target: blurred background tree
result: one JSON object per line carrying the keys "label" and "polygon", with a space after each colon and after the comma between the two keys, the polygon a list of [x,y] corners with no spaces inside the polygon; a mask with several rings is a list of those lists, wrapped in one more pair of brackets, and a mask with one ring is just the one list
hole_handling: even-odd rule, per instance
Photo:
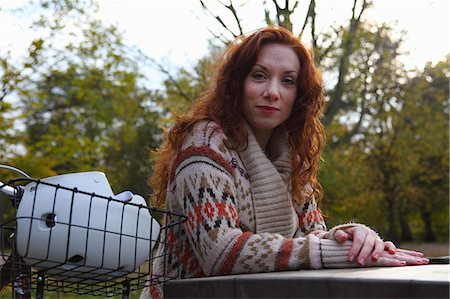
{"label": "blurred background tree", "polygon": [[[88,1],[46,0],[33,3],[34,28],[43,35],[36,36],[30,45],[28,55],[18,62],[12,61],[8,55],[1,57],[2,90],[0,95],[1,161],[28,171],[32,176],[40,177],[59,173],[98,169],[106,172],[115,190],[130,189],[139,194],[148,195],[146,180],[151,170],[150,151],[160,145],[161,129],[170,127],[176,113],[182,112],[209,84],[213,75],[215,61],[227,44],[238,35],[247,32],[240,13],[241,6],[232,1],[198,1],[204,15],[198,18],[216,22],[209,30],[212,36],[209,54],[199,60],[193,68],[170,68],[124,43],[120,30],[93,17],[97,3]],[[402,37],[395,35],[389,25],[366,21],[363,16],[372,6],[371,1],[353,0],[347,23],[319,30],[316,23],[319,12],[314,1],[264,1],[263,12],[265,24],[285,27],[289,30],[300,28],[295,34],[310,43],[316,61],[326,80],[326,109],[323,121],[326,126],[328,142],[320,175],[325,194],[323,207],[329,226],[348,221],[363,222],[377,229],[385,238],[397,241],[448,241],[449,234],[448,121],[449,117],[448,96],[448,56],[442,62],[411,72],[400,62]],[[145,83],[147,79],[142,68],[144,63],[159,71],[165,79],[160,89],[149,89]],[[19,104],[13,106],[3,99],[15,95]],[[299,10],[305,12],[302,20],[293,16]]]}
{"label": "blurred background tree", "polygon": [[[330,226],[351,220],[366,223],[379,230],[382,235],[397,242],[415,240],[448,241],[449,230],[448,177],[448,57],[436,66],[428,65],[425,70],[411,73],[400,61],[403,37],[394,35],[392,26],[365,21],[363,15],[373,5],[372,1],[354,0],[347,23],[327,30],[318,31],[316,24],[317,9],[315,0],[310,0],[308,6],[300,6],[300,1],[273,1],[264,1],[265,24],[280,26],[292,31],[294,27],[301,28],[298,37],[310,40],[315,59],[325,78],[326,109],[323,121],[326,127],[328,142],[320,175],[325,192],[324,208]],[[231,40],[245,32],[239,12],[240,6],[231,1],[217,1],[213,3],[199,0],[205,17],[216,21],[216,28],[210,31],[218,45],[226,46]],[[186,99],[177,90],[177,84],[185,82],[182,77],[166,81],[167,92],[163,102],[171,103],[173,98],[177,105],[169,108],[172,112],[182,111],[202,88],[194,89],[196,93]],[[293,18],[294,13],[300,9],[305,11],[305,18],[300,20]],[[198,67],[192,77],[207,78]],[[205,59],[215,59],[216,53],[210,57],[205,57],[198,66],[205,65]],[[179,105],[183,98],[187,100],[184,105]]]}
{"label": "blurred background tree", "polygon": [[[155,112],[150,90],[146,89],[142,83],[143,75],[137,63],[142,59],[136,51],[132,51],[123,43],[121,33],[116,27],[107,25],[96,19],[88,12],[96,9],[95,3],[79,1],[48,0],[50,1],[33,2],[25,9],[33,9],[36,20],[32,26],[43,36],[36,36],[29,47],[28,56],[23,58],[15,73],[8,68],[6,56],[2,71],[10,77],[5,93],[15,91],[21,110],[16,119],[20,121],[21,130],[15,134],[15,142],[6,143],[5,149],[11,148],[8,144],[20,149],[20,154],[15,154],[7,162],[28,172],[36,178],[55,174],[96,169],[106,172],[116,191],[130,189],[139,194],[148,195],[149,191],[145,184],[149,173],[149,150],[157,147],[160,141],[159,114]],[[9,108],[3,100],[4,109]],[[5,120],[13,121],[5,116]]]}

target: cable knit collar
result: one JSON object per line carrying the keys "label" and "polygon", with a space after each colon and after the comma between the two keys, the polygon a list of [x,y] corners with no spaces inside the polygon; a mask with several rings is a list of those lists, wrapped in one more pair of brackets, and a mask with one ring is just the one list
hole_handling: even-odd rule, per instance
{"label": "cable knit collar", "polygon": [[259,145],[251,129],[246,125],[248,133],[248,146],[243,150],[239,152],[242,161],[249,175],[254,206],[256,225],[256,233],[278,233],[286,237],[292,237],[296,229],[296,215],[293,207],[291,197],[288,191],[288,180],[292,170],[291,165],[290,150],[287,133],[283,126],[276,127],[268,144],[270,156],[270,160],[265,154]]}

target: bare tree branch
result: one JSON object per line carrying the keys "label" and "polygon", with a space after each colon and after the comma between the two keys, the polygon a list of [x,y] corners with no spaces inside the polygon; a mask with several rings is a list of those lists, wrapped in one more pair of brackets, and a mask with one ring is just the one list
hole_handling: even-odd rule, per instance
{"label": "bare tree branch", "polygon": [[308,10],[309,15],[310,13],[311,21],[311,33],[314,50],[315,49],[317,48],[317,44],[316,25],[316,21],[315,4],[315,0],[311,0],[310,6],[310,10]]}
{"label": "bare tree branch", "polygon": [[3,102],[5,97],[9,94],[8,89],[7,90],[6,86],[3,86],[2,90],[1,91],[0,100],[1,104]]}
{"label": "bare tree branch", "polygon": [[[332,50],[338,39],[333,39],[330,45],[319,53],[319,54],[315,56],[315,61],[318,63]],[[342,27],[338,27],[340,28],[335,28],[334,31],[338,36],[339,32],[343,30]]]}
{"label": "bare tree branch", "polygon": [[[228,45],[230,41],[221,33],[219,34],[214,33],[209,27],[205,25],[205,27],[210,34],[216,39],[217,39],[226,46],[227,45]],[[197,16],[196,15],[197,20],[198,20],[203,23],[201,19]]]}
{"label": "bare tree branch", "polygon": [[298,3],[294,4],[294,9],[290,10],[289,7],[289,0],[285,0],[285,7],[283,8],[278,4],[276,0],[272,0],[273,4],[275,5],[276,11],[276,16],[279,27],[280,26],[292,32],[292,28],[293,28],[290,18],[295,8],[296,6],[297,8]]}
{"label": "bare tree branch", "polygon": [[[221,26],[222,27],[233,36],[234,39],[240,35],[239,33],[237,34],[232,31],[225,23],[220,16],[213,13],[209,8],[203,1],[204,0],[199,0],[200,3],[205,14],[208,14],[214,18]],[[238,20],[237,18],[236,20],[238,24],[238,28],[242,31],[239,18]],[[218,2],[229,9],[225,4],[220,1]]]}
{"label": "bare tree branch", "polygon": [[356,14],[356,5],[359,0],[354,0],[352,11],[352,18],[350,19],[350,23],[348,33],[343,36],[342,47],[343,52],[339,60],[338,74],[338,81],[334,89],[333,95],[331,98],[327,108],[323,122],[325,126],[329,125],[333,119],[336,114],[344,103],[342,99],[342,96],[344,92],[345,78],[348,72],[348,67],[349,59],[353,51],[353,47],[352,45],[354,37],[357,33],[361,23],[360,18],[362,14],[367,7],[366,2],[366,0],[363,0],[363,5],[357,19]]}
{"label": "bare tree branch", "polygon": [[275,5],[276,11],[276,15],[278,23],[279,25],[280,23],[280,16],[281,8],[278,4],[276,0],[272,0],[273,4]]}
{"label": "bare tree branch", "polygon": [[268,1],[264,0],[263,5],[264,5],[265,21],[268,26],[272,26],[274,25],[270,17],[270,12],[267,8],[267,2]]}
{"label": "bare tree branch", "polygon": [[242,35],[243,33],[242,27],[241,25],[241,21],[238,17],[237,12],[233,5],[232,1],[230,0],[230,4],[227,5],[222,2],[223,1],[218,0],[219,4],[220,3],[226,8],[231,11],[232,14],[238,26],[239,31],[239,35]]}
{"label": "bare tree branch", "polygon": [[137,50],[139,52],[150,61],[150,63],[156,66],[160,72],[167,76],[168,80],[174,85],[178,93],[181,97],[187,101],[191,101],[193,99],[192,98],[188,96],[180,85],[178,81],[174,78],[168,69],[164,67],[161,63],[158,62],[154,59],[142,53],[141,50]]}
{"label": "bare tree branch", "polygon": [[[301,38],[307,25],[309,19],[312,13],[316,14],[315,13],[314,9],[315,7],[315,2],[314,0],[310,0],[310,2],[308,8],[307,15],[306,13],[305,19],[303,23],[302,27],[298,36],[298,38]],[[298,2],[295,3],[298,4]]]}
{"label": "bare tree branch", "polygon": [[[342,144],[348,144],[353,136],[360,132],[360,131],[364,117],[370,113],[369,109],[367,109],[367,103],[364,99],[364,98],[368,91],[366,80],[364,80],[364,87],[361,91],[359,95],[361,98],[361,109],[358,121],[351,129],[349,132],[348,132],[336,142],[330,144],[329,146],[333,149],[337,147]],[[347,106],[350,106],[350,103],[346,103]]]}
{"label": "bare tree branch", "polygon": [[[335,143],[331,143],[331,148],[335,148],[337,146],[341,144],[347,144],[351,139],[354,135],[359,133],[362,126],[362,122],[365,116],[376,115],[381,115],[384,109],[384,105],[387,104],[393,108],[391,103],[387,99],[380,95],[376,94],[377,87],[375,86],[369,89],[369,85],[367,81],[368,75],[367,76],[368,69],[367,71],[361,75],[364,75],[362,82],[365,83],[359,95],[362,100],[360,104],[360,113],[358,122],[354,125],[350,131],[348,132]],[[368,102],[364,100],[364,97],[370,94],[374,95],[374,100],[378,103],[378,107],[377,111],[373,112],[368,108]],[[377,37],[374,43],[374,46],[371,50],[367,55],[369,57],[373,56],[377,51],[380,46],[381,41],[382,37],[380,32],[378,32]],[[380,68],[382,64],[385,60],[384,56],[380,55],[373,64]],[[394,43],[394,47],[398,49],[400,41]]]}
{"label": "bare tree branch", "polygon": [[352,15],[351,20],[355,20],[356,5],[358,0],[354,0],[352,10]]}
{"label": "bare tree branch", "polygon": [[361,17],[363,13],[368,7],[370,3],[371,2],[366,1],[368,0],[363,0],[362,7],[360,12],[357,18],[358,21],[362,20],[361,19]]}

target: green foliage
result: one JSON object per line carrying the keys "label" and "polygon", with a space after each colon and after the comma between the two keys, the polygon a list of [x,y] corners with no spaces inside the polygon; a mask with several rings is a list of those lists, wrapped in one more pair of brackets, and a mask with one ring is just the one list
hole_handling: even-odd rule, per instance
{"label": "green foliage", "polygon": [[5,161],[11,154],[11,149],[6,145],[12,144],[13,140],[12,134],[13,124],[13,119],[9,115],[12,111],[12,105],[6,102],[0,101],[0,128],[1,126],[0,135],[0,161]]}
{"label": "green foliage", "polygon": [[449,85],[448,87],[449,74],[448,70],[449,56],[434,66],[430,64],[425,67],[424,71],[419,73],[407,83],[405,90],[405,99],[404,108],[400,116],[405,126],[399,133],[400,147],[398,154],[404,157],[403,161],[408,170],[409,184],[404,190],[403,198],[408,198],[411,205],[410,209],[416,212],[424,222],[421,230],[424,240],[433,241],[437,240],[436,230],[446,233],[440,236],[448,240],[448,217],[449,205],[448,201],[449,187],[449,142],[449,131],[448,122],[449,118],[448,103]]}
{"label": "green foliage", "polygon": [[155,92],[154,101],[162,111],[163,118],[161,123],[163,127],[168,128],[173,122],[176,114],[185,112],[189,107],[193,100],[197,98],[208,88],[214,75],[214,70],[215,62],[222,51],[222,48],[218,47],[211,47],[211,51],[209,55],[199,60],[191,72],[184,68],[179,69],[176,76],[172,76],[168,70],[167,70],[160,65],[157,66],[169,77],[164,81],[164,92]]}
{"label": "green foliage", "polygon": [[[429,241],[448,241],[449,227],[448,213],[449,209],[448,196],[449,189],[448,132],[448,58],[434,66],[428,65],[423,72],[419,72],[412,78],[402,77],[408,81],[396,88],[398,90],[395,101],[385,101],[377,113],[373,115],[365,133],[354,142],[329,150],[325,154],[325,164],[321,174],[328,200],[326,208],[334,223],[342,222],[346,216],[352,220],[370,224],[380,231],[388,239],[407,241],[413,239]],[[391,100],[395,94],[390,94]]]}
{"label": "green foliage", "polygon": [[[125,44],[120,31],[93,18],[89,11],[95,11],[97,5],[88,1],[48,0],[33,3],[29,9],[35,13],[34,27],[40,32],[30,44],[27,55],[17,63],[8,56],[0,57],[1,92],[0,97],[0,161],[25,170],[35,177],[44,177],[62,173],[97,169],[105,172],[116,192],[128,189],[145,196],[149,194],[146,183],[150,170],[149,152],[160,144],[161,128],[170,128],[176,114],[186,111],[192,101],[206,89],[212,80],[214,65],[223,48],[211,47],[209,55],[199,60],[193,68],[170,69],[153,60],[153,65],[167,77],[160,89],[154,90],[145,89],[145,76],[138,62],[149,59]],[[326,80],[327,109],[324,120],[328,139],[320,179],[325,191],[324,206],[329,226],[350,221],[362,222],[379,230],[383,237],[398,240],[431,240],[448,241],[449,230],[448,199],[449,188],[448,125],[449,114],[448,59],[435,65],[427,65],[424,70],[409,75],[399,61],[401,38],[394,38],[392,28],[386,25],[363,22],[360,17],[366,6],[357,13],[355,8],[348,24],[316,34],[314,24],[316,14],[314,1],[310,1],[308,13],[316,60]],[[297,9],[297,5],[278,11],[275,18],[266,11],[267,21],[277,23],[283,19],[287,28],[294,22],[291,14]],[[6,100],[12,96],[17,97],[17,106]]]}
{"label": "green foliage", "polygon": [[[16,155],[8,162],[25,170],[35,177],[40,177],[63,173],[96,169],[106,172],[113,188],[117,192],[128,189],[145,196],[149,191],[145,185],[149,167],[148,158],[148,151],[157,147],[159,141],[158,114],[153,110],[151,94],[143,85],[143,75],[136,62],[141,58],[132,56],[133,52],[122,41],[121,33],[113,26],[107,26],[87,14],[86,2],[56,1],[45,1],[41,3],[44,9],[34,26],[44,26],[42,33],[49,29],[49,35],[45,37],[37,36],[30,44],[28,56],[24,58],[20,70],[20,84],[12,84],[22,106],[20,118],[24,125],[24,130],[16,136],[25,151],[23,155]],[[52,18],[46,19],[48,10],[56,11]],[[3,66],[4,73],[9,70]],[[62,36],[67,38],[61,43]]]}
{"label": "green foliage", "polygon": [[0,57],[0,78],[1,82],[0,99],[0,163],[10,158],[13,153],[12,145],[14,144],[14,123],[16,110],[11,103],[6,101],[5,99],[9,94],[13,92],[17,81],[19,71],[15,67],[10,64],[8,59]]}

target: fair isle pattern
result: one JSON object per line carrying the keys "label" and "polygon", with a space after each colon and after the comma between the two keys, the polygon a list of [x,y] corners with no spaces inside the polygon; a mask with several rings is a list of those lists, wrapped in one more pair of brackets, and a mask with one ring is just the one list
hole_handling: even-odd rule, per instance
{"label": "fair isle pattern", "polygon": [[224,260],[223,264],[220,269],[219,274],[228,274],[232,273],[232,270],[236,262],[236,260],[244,245],[248,240],[251,237],[252,233],[250,232],[246,232],[239,236],[230,251],[226,254],[226,258]]}
{"label": "fair isle pattern", "polygon": [[[188,219],[178,232],[169,228],[167,236],[162,236],[163,241],[167,244],[169,256],[163,258],[163,247],[158,248],[153,267],[153,274],[163,273],[184,278],[218,275],[318,268],[326,267],[325,260],[336,266],[345,262],[349,247],[343,247],[332,240],[325,240],[324,248],[332,253],[330,258],[325,250],[320,251],[322,239],[328,236],[324,222],[313,197],[305,196],[302,206],[295,203],[280,207],[293,213],[289,227],[267,228],[271,215],[266,210],[269,220],[261,216],[261,211],[256,210],[254,193],[260,191],[257,186],[252,185],[252,171],[249,171],[249,163],[242,160],[242,153],[226,149],[225,136],[219,126],[212,122],[201,122],[195,126],[191,134],[185,141],[172,166],[166,200],[166,207],[174,212],[186,215]],[[277,160],[277,156],[282,154],[282,150],[277,149],[278,144],[287,142],[277,135],[270,145],[270,151],[275,154],[275,159],[265,159],[261,149],[255,148],[255,143],[249,143],[249,151],[258,152],[259,161],[262,171],[277,165],[280,172],[275,180],[285,181],[289,174],[289,167],[284,160]],[[161,284],[145,288],[140,298],[162,298],[163,294]],[[265,230],[270,228],[272,232],[258,231],[257,218]],[[273,204],[265,197],[268,206],[277,207],[277,198],[273,198]],[[267,180],[264,173],[260,173],[261,181]],[[274,175],[273,168],[268,176]],[[176,241],[179,237],[179,249]],[[243,160],[250,160],[250,156]]]}
{"label": "fair isle pattern", "polygon": [[287,269],[289,264],[290,253],[292,252],[293,244],[293,239],[288,239],[283,241],[281,248],[278,254],[277,261],[276,269],[277,271],[281,271]]}
{"label": "fair isle pattern", "polygon": [[[295,208],[299,216],[299,228],[301,228],[302,233],[305,233],[317,230],[322,230],[323,228],[322,223],[324,223],[323,217],[317,207],[315,200],[305,201],[300,209]],[[296,205],[294,202],[294,206]]]}
{"label": "fair isle pattern", "polygon": [[[191,164],[200,163],[207,163],[211,160],[215,161],[218,164],[224,169],[229,172],[229,174],[233,173],[233,168],[228,162],[224,160],[222,156],[218,154],[209,147],[207,146],[201,146],[197,147],[191,146],[184,150],[176,157],[169,180],[172,181],[174,180],[176,170],[181,171],[186,167],[187,167]],[[180,163],[185,162],[187,160],[189,161],[179,168]],[[209,164],[214,167],[216,164]],[[219,168],[217,169],[220,171],[223,169]]]}

